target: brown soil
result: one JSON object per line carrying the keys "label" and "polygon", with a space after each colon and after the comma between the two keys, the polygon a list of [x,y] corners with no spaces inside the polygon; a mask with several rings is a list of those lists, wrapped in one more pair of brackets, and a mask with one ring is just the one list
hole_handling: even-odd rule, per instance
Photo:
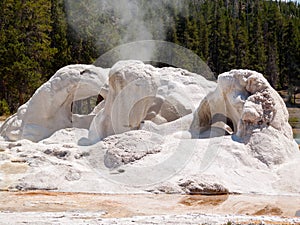
{"label": "brown soil", "polygon": [[0,121],[4,121],[10,116],[6,116],[2,115],[1,117],[0,115]]}
{"label": "brown soil", "polygon": [[280,208],[268,205],[262,209],[259,210],[252,215],[273,215],[278,216],[282,215],[283,212],[282,211]]}
{"label": "brown soil", "polygon": [[227,200],[228,199],[228,195],[211,196],[195,195],[193,195],[191,196],[182,197],[184,198],[178,203],[180,204],[191,207],[204,206],[209,206],[207,207],[213,206],[217,206],[221,204]]}
{"label": "brown soil", "polygon": [[205,196],[199,195],[166,195],[140,194],[136,195],[130,194],[129,195],[123,194],[118,195],[112,194],[98,194],[76,193],[64,193],[41,191],[32,191],[28,192],[0,192],[0,211],[19,212],[60,212],[69,211],[92,212],[99,212],[99,217],[116,218],[137,216],[138,215],[159,215],[176,214],[199,213],[230,214],[265,215],[290,217],[294,217],[296,212],[300,209],[300,197],[274,196],[238,195]]}

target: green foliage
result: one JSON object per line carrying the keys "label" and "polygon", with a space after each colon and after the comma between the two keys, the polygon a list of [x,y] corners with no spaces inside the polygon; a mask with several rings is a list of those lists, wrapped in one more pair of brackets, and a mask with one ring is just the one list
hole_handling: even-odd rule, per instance
{"label": "green foliage", "polygon": [[25,1],[15,0],[2,0],[0,7],[1,20],[0,27],[0,50],[1,58],[0,73],[1,93],[0,98],[5,98],[10,106],[14,111],[29,98],[32,93],[44,80],[50,62],[57,49],[50,47],[51,41],[49,34],[52,28],[50,16],[49,12],[51,5],[48,0],[29,0]]}
{"label": "green foliage", "polygon": [[[200,36],[192,46],[199,46],[194,51],[205,60],[216,75],[234,68],[245,68],[255,70],[264,74],[274,88],[287,88],[292,82],[298,86],[300,85],[300,57],[299,53],[300,39],[300,5],[294,2],[266,1],[229,0],[223,1],[219,0],[215,1],[194,1],[194,5],[188,5],[186,0],[184,5],[189,8],[187,10],[201,26],[197,28]],[[195,35],[191,32],[183,33],[187,30],[193,30],[189,24],[185,22],[185,26],[180,26],[177,30],[175,43],[189,48],[189,44],[186,40]]]}
{"label": "green foliage", "polygon": [[[169,41],[190,49],[202,58],[210,67],[216,76],[221,73],[236,68],[252,69],[264,74],[274,88],[291,90],[291,97],[300,85],[300,4],[291,1],[231,0],[165,0],[161,1],[133,0],[140,10],[136,10],[134,15],[139,19],[150,34],[152,39]],[[130,23],[130,15],[124,19],[124,3],[117,4],[117,8],[99,8],[102,1],[94,0],[81,1],[67,0],[1,0],[0,6],[0,99],[8,104],[12,113],[22,104],[26,102],[39,85],[52,76],[56,70],[68,64],[81,63],[93,63],[96,58],[122,43],[139,39],[142,34],[134,23]],[[178,56],[188,69],[189,60],[185,55]],[[155,54],[163,55],[168,53],[160,51]],[[105,1],[108,6],[115,1]]]}
{"label": "green foliage", "polygon": [[1,99],[3,100],[0,100],[0,116],[4,116],[2,115],[6,116],[10,115],[10,112],[9,107],[5,99]]}
{"label": "green foliage", "polygon": [[51,24],[52,28],[49,35],[51,39],[51,47],[57,50],[52,58],[50,62],[49,69],[49,73],[46,75],[48,80],[56,71],[62,67],[72,63],[71,57],[69,40],[67,38],[67,30],[68,26],[66,17],[65,13],[65,9],[64,0],[51,0]]}
{"label": "green foliage", "polygon": [[293,118],[289,118],[289,122],[291,123],[295,123],[299,122],[299,118],[295,117],[291,117]]}

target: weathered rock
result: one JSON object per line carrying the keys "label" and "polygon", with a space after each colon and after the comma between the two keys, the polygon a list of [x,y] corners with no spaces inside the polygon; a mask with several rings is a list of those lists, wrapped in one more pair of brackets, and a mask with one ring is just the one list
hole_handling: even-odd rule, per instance
{"label": "weathered rock", "polygon": [[194,115],[194,119],[190,129],[195,138],[201,136],[201,131],[205,131],[217,121],[221,121],[230,125],[234,133],[234,139],[243,142],[249,146],[255,157],[267,164],[279,164],[290,157],[296,150],[296,145],[293,139],[292,129],[288,122],[288,112],[282,99],[276,91],[272,88],[263,75],[254,71],[246,70],[234,70],[221,74],[218,78],[218,85],[215,91],[208,94],[202,102]]}
{"label": "weathered rock", "polygon": [[85,116],[80,116],[72,114],[71,107],[73,101],[87,98],[94,95],[98,95],[100,89],[106,83],[108,71],[104,69],[90,65],[71,65],[61,69],[47,82],[40,87],[34,94],[29,101],[20,107],[16,114],[7,119],[5,123],[0,128],[0,135],[6,139],[12,141],[23,139],[28,139],[34,141],[39,141],[48,137],[56,131],[63,128],[72,127],[88,127],[93,117],[89,115]]}
{"label": "weathered rock", "polygon": [[216,85],[214,82],[208,81],[200,75],[194,74],[182,69],[176,68],[156,68],[150,65],[147,65],[139,61],[120,61],[112,67],[109,73],[109,86],[105,105],[103,111],[100,111],[94,119],[91,125],[89,135],[90,142],[94,143],[110,135],[122,133],[130,130],[139,128],[143,120],[150,120],[158,124],[169,122],[180,118],[192,112],[206,94],[214,89]]}
{"label": "weathered rock", "polygon": [[[7,120],[1,130],[1,135],[10,140],[27,139],[41,141],[34,143],[28,140],[21,140],[13,144],[0,139],[0,177],[1,189],[33,190],[37,189],[110,193],[144,193],[148,191],[158,193],[225,194],[229,192],[241,193],[300,194],[298,177],[300,153],[292,138],[291,129],[287,122],[288,116],[284,103],[260,73],[247,70],[236,70],[220,75],[218,84],[206,80],[202,77],[177,68],[155,68],[137,61],[128,61],[116,64],[110,71],[109,82],[104,82],[99,74],[103,69],[90,66],[71,66],[64,68],[39,89],[25,105],[21,106],[17,114]],[[101,102],[94,109],[90,116],[72,115],[71,108],[72,101],[99,94]],[[79,145],[78,140],[85,141],[85,144],[98,143],[88,146]],[[75,127],[89,127],[89,130]]]}
{"label": "weathered rock", "polygon": [[61,150],[56,148],[54,149],[47,149],[43,152],[48,155],[54,156],[61,159],[65,159],[70,155],[70,151],[65,150]]}
{"label": "weathered rock", "polygon": [[104,157],[104,163],[106,167],[113,169],[125,164],[132,163],[141,159],[148,155],[155,154],[159,153],[162,149],[161,145],[163,142],[163,137],[157,134],[152,133],[144,131],[130,131],[120,135],[114,135],[106,138],[102,141],[107,149],[106,153]]}
{"label": "weathered rock", "polygon": [[273,127],[289,139],[293,140],[292,130],[288,122],[288,112],[282,99],[276,91],[269,84],[262,74],[249,70],[234,70],[221,74],[218,78],[218,85],[215,91],[208,94],[199,107],[195,115],[193,131],[200,130],[201,128],[212,124],[215,115],[223,115],[224,118],[232,122],[234,133],[239,137],[246,139],[250,137],[255,132],[269,127]]}
{"label": "weathered rock", "polygon": [[71,181],[75,181],[80,179],[81,178],[81,174],[80,171],[74,170],[75,169],[70,169],[65,177],[66,180]]}
{"label": "weathered rock", "polygon": [[229,192],[227,188],[226,188],[222,185],[218,183],[212,182],[214,181],[209,181],[206,179],[197,178],[197,175],[194,175],[194,176],[187,178],[182,179],[179,181],[179,185],[183,190],[186,194],[196,194],[209,195],[213,195],[228,194]]}

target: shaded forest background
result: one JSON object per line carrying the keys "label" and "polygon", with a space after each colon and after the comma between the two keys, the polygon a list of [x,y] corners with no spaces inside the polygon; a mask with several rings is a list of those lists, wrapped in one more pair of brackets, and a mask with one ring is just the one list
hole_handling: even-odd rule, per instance
{"label": "shaded forest background", "polygon": [[134,3],[133,14],[125,15],[121,1],[110,1],[116,5],[110,7],[93,0],[80,1],[76,0],[1,0],[0,5],[0,115],[14,113],[20,105],[26,102],[37,88],[48,79],[60,68],[66,65],[78,63],[91,64],[101,55],[120,44],[143,39],[163,40],[175,43],[193,51],[207,63],[216,76],[221,73],[236,68],[245,68],[255,70],[264,74],[274,88],[278,90],[288,90],[289,96],[289,103],[293,104],[292,95],[300,91],[300,5],[294,2],[251,0],[175,0],[149,1],[145,0],[133,1],[128,0],[124,3]]}

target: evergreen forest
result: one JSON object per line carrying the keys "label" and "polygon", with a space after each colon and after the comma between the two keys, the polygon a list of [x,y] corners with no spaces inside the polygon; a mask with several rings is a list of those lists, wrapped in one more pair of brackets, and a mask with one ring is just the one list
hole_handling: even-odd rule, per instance
{"label": "evergreen forest", "polygon": [[121,44],[143,39],[162,40],[175,43],[191,50],[207,63],[215,75],[234,69],[242,68],[255,70],[262,73],[276,90],[288,90],[292,94],[300,91],[300,4],[293,1],[234,0],[121,0],[17,0],[0,0],[0,115],[4,114],[8,115],[14,113],[20,105],[24,104],[41,84],[49,79],[59,68],[71,64],[92,64],[100,55]]}

